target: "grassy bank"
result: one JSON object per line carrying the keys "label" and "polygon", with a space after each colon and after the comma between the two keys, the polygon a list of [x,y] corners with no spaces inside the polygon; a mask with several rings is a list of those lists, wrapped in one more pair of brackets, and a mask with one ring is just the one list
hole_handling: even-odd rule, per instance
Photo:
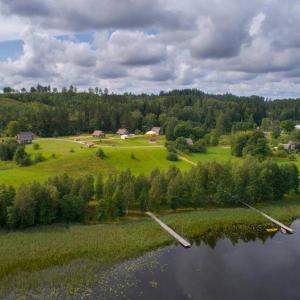
{"label": "grassy bank", "polygon": [[[145,217],[134,220],[128,220],[123,222],[111,224],[101,224],[88,226],[80,225],[73,225],[68,228],[63,225],[48,226],[16,232],[0,232],[0,295],[10,290],[15,290],[21,292],[36,288],[42,284],[49,286],[63,285],[73,287],[93,281],[94,273],[102,268],[168,244],[173,243],[173,239],[154,222]],[[225,232],[234,226],[263,226],[267,223],[264,218],[248,209],[244,208],[226,208],[222,209],[211,209],[163,215],[162,219],[180,233],[189,238],[198,237],[212,230],[221,230]],[[295,218],[300,216],[300,201],[296,198],[276,203],[265,204],[261,206],[263,210],[282,221],[288,222]]]}

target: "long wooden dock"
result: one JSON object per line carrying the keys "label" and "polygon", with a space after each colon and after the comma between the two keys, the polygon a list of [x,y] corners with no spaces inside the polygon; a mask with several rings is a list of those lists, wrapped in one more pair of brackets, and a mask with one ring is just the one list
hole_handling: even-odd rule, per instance
{"label": "long wooden dock", "polygon": [[160,226],[164,229],[174,238],[184,247],[186,248],[190,248],[191,246],[191,244],[178,234],[172,229],[167,225],[164,223],[159,219],[152,213],[150,212],[146,212],[146,214],[156,221]]}
{"label": "long wooden dock", "polygon": [[294,230],[280,222],[269,216],[263,212],[259,210],[244,202],[240,202],[249,208],[257,212],[266,218],[273,223],[280,227],[283,231],[283,232],[286,231],[286,232],[291,234],[295,231]]}

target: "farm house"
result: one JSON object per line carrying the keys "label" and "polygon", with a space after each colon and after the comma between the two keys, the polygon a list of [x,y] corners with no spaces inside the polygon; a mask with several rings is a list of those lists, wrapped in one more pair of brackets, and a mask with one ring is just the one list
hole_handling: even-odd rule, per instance
{"label": "farm house", "polygon": [[105,138],[105,133],[101,130],[95,130],[92,135],[94,138]]}
{"label": "farm house", "polygon": [[35,135],[31,132],[20,132],[16,137],[17,140],[19,144],[31,144],[34,136]]}
{"label": "farm house", "polygon": [[129,131],[127,129],[123,128],[119,128],[117,132],[115,133],[121,136],[124,135],[128,135],[129,133]]}

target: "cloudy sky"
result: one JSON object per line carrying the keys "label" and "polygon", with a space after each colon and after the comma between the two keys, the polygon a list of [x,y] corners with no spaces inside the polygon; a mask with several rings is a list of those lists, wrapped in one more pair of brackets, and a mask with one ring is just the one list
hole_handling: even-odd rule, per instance
{"label": "cloudy sky", "polygon": [[98,86],[116,92],[155,92],[177,88],[189,88],[194,87],[213,93],[231,92],[240,95],[256,94],[269,97],[300,97],[300,0],[187,0],[181,1],[167,0],[0,0],[0,91],[5,85],[17,88],[28,87],[37,83],[59,87],[75,85],[80,89]]}

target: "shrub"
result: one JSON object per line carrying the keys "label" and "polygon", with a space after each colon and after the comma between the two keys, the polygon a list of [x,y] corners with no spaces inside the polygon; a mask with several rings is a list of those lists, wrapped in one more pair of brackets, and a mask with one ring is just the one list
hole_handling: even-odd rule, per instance
{"label": "shrub", "polygon": [[73,148],[71,148],[70,151],[71,153],[75,152]]}
{"label": "shrub", "polygon": [[136,157],[134,153],[131,153],[131,159],[136,160]]}
{"label": "shrub", "polygon": [[6,161],[11,160],[12,160],[17,149],[20,146],[17,141],[13,139],[10,139],[0,143],[0,160]]}
{"label": "shrub", "polygon": [[286,151],[281,149],[278,150],[274,152],[274,156],[282,158],[286,158],[288,155]]}
{"label": "shrub", "polygon": [[172,161],[178,161],[178,157],[176,153],[174,152],[168,152],[167,156],[167,160]]}
{"label": "shrub", "polygon": [[26,153],[25,148],[24,146],[19,146],[21,147],[18,147],[14,155],[14,159],[19,166],[27,166],[31,164],[31,160],[29,155]]}
{"label": "shrub", "polygon": [[195,144],[191,146],[191,151],[197,153],[205,153],[207,150],[205,144],[206,143],[202,140],[198,140],[198,141],[194,143]]}
{"label": "shrub", "polygon": [[34,163],[42,162],[46,160],[44,156],[40,153],[37,153],[35,156],[33,162],[34,160]]}
{"label": "shrub", "polygon": [[182,137],[178,137],[175,142],[174,144],[176,149],[180,150],[178,151],[188,152],[190,151],[190,147],[187,143],[186,138]]}
{"label": "shrub", "polygon": [[101,159],[105,159],[106,157],[105,153],[102,148],[99,148],[96,152],[96,156],[100,158]]}
{"label": "shrub", "polygon": [[295,153],[292,153],[288,155],[288,159],[291,161],[296,161],[297,159],[297,157]]}
{"label": "shrub", "polygon": [[176,153],[176,150],[175,145],[173,141],[168,141],[165,143],[165,147],[166,147],[168,152],[172,152]]}
{"label": "shrub", "polygon": [[34,151],[35,150],[39,150],[40,149],[40,145],[38,143],[34,143],[33,146]]}

